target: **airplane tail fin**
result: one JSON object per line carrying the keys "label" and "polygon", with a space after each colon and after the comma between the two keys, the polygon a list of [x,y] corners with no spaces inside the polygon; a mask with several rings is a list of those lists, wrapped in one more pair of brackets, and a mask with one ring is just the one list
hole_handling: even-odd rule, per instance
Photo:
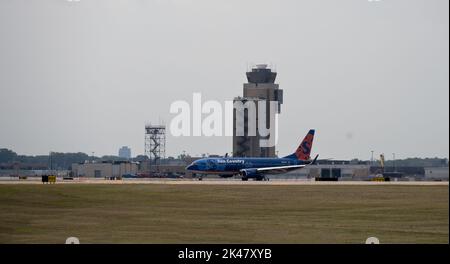
{"label": "airplane tail fin", "polygon": [[311,159],[310,155],[313,143],[315,133],[315,129],[311,129],[308,133],[303,140],[300,145],[294,153],[284,158],[288,158],[302,160],[306,161]]}

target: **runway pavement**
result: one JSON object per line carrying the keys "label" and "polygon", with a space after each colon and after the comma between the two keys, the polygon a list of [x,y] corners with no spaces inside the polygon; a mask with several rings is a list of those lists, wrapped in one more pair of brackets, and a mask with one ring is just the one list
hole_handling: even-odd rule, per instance
{"label": "runway pavement", "polygon": [[[311,185],[357,185],[378,186],[382,185],[413,186],[448,186],[450,182],[438,182],[416,181],[379,182],[361,181],[350,181],[328,182],[318,182],[311,180],[297,180],[275,179],[268,181],[242,181],[238,179],[204,179],[200,181],[196,179],[127,179],[111,181],[113,180],[93,179],[85,179],[63,180],[61,179],[56,182],[56,185],[63,184],[156,184],[179,185],[271,185],[275,186],[278,185],[282,186],[291,185],[302,185],[306,186]],[[6,178],[0,180],[0,184],[43,184],[38,177],[25,180],[19,180]]]}

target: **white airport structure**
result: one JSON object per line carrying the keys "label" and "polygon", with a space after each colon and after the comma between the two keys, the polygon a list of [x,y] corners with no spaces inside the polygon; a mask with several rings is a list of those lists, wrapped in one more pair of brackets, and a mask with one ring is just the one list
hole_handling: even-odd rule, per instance
{"label": "white airport structure", "polygon": [[132,175],[138,174],[138,163],[132,162],[118,161],[120,162],[87,162],[80,164],[78,163],[72,164],[72,169],[73,177],[82,177],[105,178],[120,178],[124,175],[134,174]]}
{"label": "white airport structure", "polygon": [[371,178],[370,167],[369,165],[361,164],[320,164],[316,165],[311,165],[304,168],[280,175],[268,175],[268,178],[275,179],[287,179],[285,180],[293,179],[313,179],[318,178],[335,179],[340,181],[363,180],[368,180]]}
{"label": "white airport structure", "polygon": [[430,181],[448,181],[449,179],[449,167],[425,167],[425,180]]}

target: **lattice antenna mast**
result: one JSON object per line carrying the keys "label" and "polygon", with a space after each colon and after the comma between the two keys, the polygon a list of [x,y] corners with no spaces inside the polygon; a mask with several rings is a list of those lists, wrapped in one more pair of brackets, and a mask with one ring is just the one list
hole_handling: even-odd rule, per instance
{"label": "lattice antenna mast", "polygon": [[163,125],[150,125],[145,125],[145,154],[149,159],[149,171],[158,171],[162,159],[165,159],[166,134],[166,127]]}

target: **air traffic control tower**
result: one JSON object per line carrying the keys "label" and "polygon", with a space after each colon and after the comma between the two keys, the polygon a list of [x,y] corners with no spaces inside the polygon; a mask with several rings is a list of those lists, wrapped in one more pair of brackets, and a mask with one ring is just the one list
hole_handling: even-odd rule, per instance
{"label": "air traffic control tower", "polygon": [[[279,89],[279,85],[274,83],[278,74],[272,71],[267,64],[258,64],[246,73],[248,82],[244,84],[243,91],[243,97],[236,97],[233,102],[240,101],[244,104],[249,101],[253,101],[257,106],[259,101],[265,100],[266,106],[266,115],[262,117],[258,116],[258,109],[256,109],[256,119],[262,118],[266,118],[266,126],[269,127],[271,120],[275,120],[274,116],[271,116],[270,105],[270,101],[274,101],[278,102],[278,112],[271,115],[279,114],[281,110],[281,104],[283,104],[283,90]],[[276,151],[275,147],[260,147],[260,141],[261,137],[259,131],[258,122],[256,122],[256,136],[248,136],[248,112],[246,109],[244,116],[244,126],[245,132],[244,136],[237,136],[237,125],[236,110],[234,110],[233,123],[233,157],[276,157]]]}

